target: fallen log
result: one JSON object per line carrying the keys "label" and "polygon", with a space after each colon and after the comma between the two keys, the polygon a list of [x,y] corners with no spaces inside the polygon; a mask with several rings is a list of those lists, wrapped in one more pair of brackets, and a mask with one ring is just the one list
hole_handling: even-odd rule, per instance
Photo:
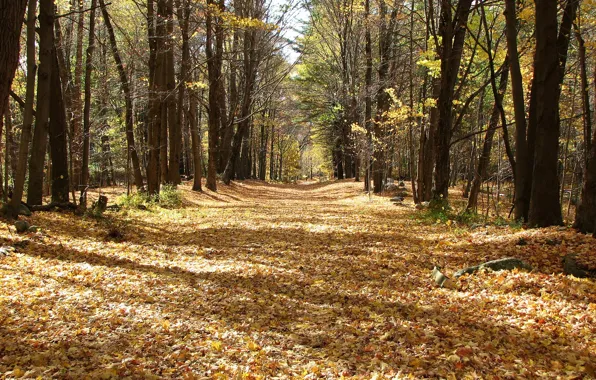
{"label": "fallen log", "polygon": [[563,262],[563,271],[565,275],[572,275],[578,278],[596,278],[596,270],[592,270],[582,266],[578,263],[575,254],[569,254],[564,257]]}
{"label": "fallen log", "polygon": [[34,205],[30,206],[31,211],[35,212],[44,211],[53,211],[57,209],[64,210],[75,210],[78,208],[77,207],[74,203],[70,202],[67,202],[63,203],[52,203],[45,205]]}
{"label": "fallen log", "polygon": [[489,269],[495,271],[506,270],[521,269],[531,271],[532,267],[528,264],[519,259],[515,258],[504,258],[501,259],[490,261],[479,265],[466,268],[460,270],[455,273],[453,277],[457,278],[465,274],[472,274],[479,270],[484,268]]}

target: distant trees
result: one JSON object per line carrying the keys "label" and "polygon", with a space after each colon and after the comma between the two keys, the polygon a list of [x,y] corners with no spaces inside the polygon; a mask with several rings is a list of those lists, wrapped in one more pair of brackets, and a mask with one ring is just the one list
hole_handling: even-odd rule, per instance
{"label": "distant trees", "polygon": [[[332,131],[338,130],[339,121],[362,126],[364,131],[349,134],[358,148],[357,160],[365,161],[372,156],[372,174],[375,192],[382,191],[385,180],[396,172],[412,180],[417,202],[449,197],[449,188],[465,177],[468,190],[474,185],[467,209],[475,210],[481,185],[496,168],[490,163],[503,158],[506,165],[498,164],[497,183],[511,182],[514,190],[511,194],[514,216],[534,226],[556,225],[563,222],[561,200],[566,193],[570,202],[577,202],[578,179],[583,178],[583,193],[589,193],[591,138],[590,94],[595,90],[587,84],[586,47],[578,27],[579,0],[555,2],[518,2],[506,0],[500,3],[476,3],[466,0],[421,0],[406,4],[401,2],[365,1],[355,6],[350,2],[319,0],[310,2],[311,19],[304,42],[305,57],[297,79],[304,89],[301,98],[306,109],[318,119],[316,123],[333,163],[337,179],[342,178],[346,160],[337,158],[337,142]],[[593,231],[593,218],[590,196],[583,195],[576,225],[586,225],[588,231]],[[342,100],[342,74],[344,70],[357,81],[350,92],[357,102]],[[566,119],[567,131],[565,157],[559,155],[562,113]],[[503,150],[491,151],[492,139],[497,129],[501,130]],[[354,70],[345,70],[341,60],[343,51],[349,51]],[[482,130],[485,108],[492,103],[492,111],[486,130]],[[596,11],[587,3],[581,11],[588,17]],[[576,133],[576,119],[583,119],[583,132]],[[574,112],[574,103],[582,104],[580,118]],[[561,182],[572,185],[571,193],[559,186]],[[576,91],[581,95],[575,103],[570,100]],[[346,119],[345,114],[351,112],[358,116]],[[476,137],[484,133],[486,137],[483,143]],[[509,128],[514,128],[512,142],[509,136]],[[406,117],[391,117],[392,113],[400,113]],[[507,87],[507,76],[511,76],[511,86]],[[567,60],[573,61],[571,72]]]}
{"label": "distant trees", "polygon": [[[411,2],[378,0],[312,0],[305,5],[310,17],[296,47],[300,54],[297,62],[286,57],[290,45],[286,33],[296,8],[276,5],[267,0],[209,0],[204,5],[188,0],[104,1],[20,0],[0,3],[0,25],[3,37],[0,47],[0,112],[8,122],[4,169],[5,188],[12,183],[13,205],[17,206],[26,191],[27,203],[40,204],[51,193],[53,203],[73,202],[85,207],[87,189],[108,175],[155,195],[165,183],[176,185],[193,176],[193,190],[202,191],[201,177],[206,176],[206,188],[216,192],[219,178],[226,184],[235,179],[290,180],[311,173],[313,159],[319,169],[338,179],[364,180],[364,188],[382,192],[389,177],[411,178],[416,202],[449,198],[449,189],[462,180],[470,211],[478,209],[478,200],[491,195],[496,209],[506,196],[513,204],[513,217],[537,227],[563,223],[563,205],[578,204],[575,226],[585,232],[595,230],[596,200],[591,103],[594,93],[589,73],[593,65],[593,26],[585,21],[595,14],[592,4],[577,0],[476,3],[470,0],[416,0]],[[496,189],[482,189],[487,179]],[[499,192],[503,185],[512,190],[506,194]],[[26,20],[26,32],[21,32],[22,20]],[[132,23],[143,16],[146,23]]]}

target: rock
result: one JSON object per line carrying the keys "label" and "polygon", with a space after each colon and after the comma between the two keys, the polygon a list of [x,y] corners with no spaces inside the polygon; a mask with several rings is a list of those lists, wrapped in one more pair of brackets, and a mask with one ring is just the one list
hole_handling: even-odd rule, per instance
{"label": "rock", "polygon": [[10,253],[15,251],[15,248],[10,246],[2,246],[4,247],[0,247],[0,257],[5,256],[9,256]]}
{"label": "rock", "polygon": [[500,259],[491,261],[475,266],[470,267],[457,271],[453,276],[457,278],[465,274],[472,274],[479,270],[484,268],[493,270],[494,271],[520,269],[528,270],[529,272],[533,268],[528,264],[519,259],[515,258],[504,258]]}
{"label": "rock", "polygon": [[392,202],[400,203],[403,202],[404,198],[400,196],[397,196],[393,197],[389,200]]}
{"label": "rock", "polygon": [[563,262],[563,271],[565,275],[571,275],[578,278],[596,278],[596,270],[590,270],[586,268],[581,267],[577,262],[575,254],[569,254],[564,257]]}
{"label": "rock", "polygon": [[21,203],[19,206],[18,211],[18,215],[29,216],[33,215],[29,208],[25,205]]}
{"label": "rock", "polygon": [[97,212],[101,213],[105,212],[105,211],[107,207],[108,199],[107,197],[102,195],[101,197],[100,195],[97,201],[93,203],[92,208]]}
{"label": "rock", "polygon": [[399,187],[401,188],[405,188],[405,183],[402,181],[399,182]]}
{"label": "rock", "polygon": [[25,248],[29,245],[30,241],[31,240],[26,239],[24,240],[15,242],[13,245],[13,246],[15,249],[20,248]]}
{"label": "rock", "polygon": [[441,272],[441,268],[436,266],[435,265],[432,271],[432,277],[434,280],[436,285],[437,285],[442,288],[445,287],[445,288],[454,289],[456,288],[456,284],[454,282]]}
{"label": "rock", "polygon": [[18,233],[23,233],[28,231],[30,227],[30,224],[26,221],[20,220],[16,222],[14,224]]}
{"label": "rock", "polygon": [[471,229],[475,229],[483,227],[483,224],[475,223],[470,226]]}
{"label": "rock", "polygon": [[385,185],[385,190],[390,191],[394,191],[398,190],[398,187],[394,184],[389,184]]}

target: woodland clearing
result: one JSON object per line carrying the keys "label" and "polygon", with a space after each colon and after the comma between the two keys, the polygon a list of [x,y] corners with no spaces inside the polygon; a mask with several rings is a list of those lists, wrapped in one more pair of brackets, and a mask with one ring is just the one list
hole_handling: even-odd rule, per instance
{"label": "woodland clearing", "polygon": [[[7,378],[295,378],[382,378],[386,377],[443,378],[594,378],[596,367],[596,288],[593,281],[562,275],[561,258],[575,252],[588,262],[596,260],[596,239],[567,228],[525,229],[508,226],[485,226],[473,229],[453,223],[428,222],[420,218],[412,203],[394,206],[387,197],[373,196],[370,200],[361,190],[362,184],[346,180],[323,184],[279,185],[250,181],[221,185],[218,192],[193,193],[188,185],[180,186],[184,201],[181,208],[107,211],[102,218],[78,217],[70,213],[38,212],[26,220],[40,227],[40,232],[20,235],[4,222],[0,223],[0,238],[3,246],[17,246],[16,251],[0,259],[0,372]],[[508,256],[519,257],[534,267],[533,272],[483,272],[459,278],[457,290],[437,288],[430,277],[432,264],[441,264],[448,274],[467,266]],[[119,189],[110,190],[111,202]],[[527,244],[517,245],[521,237]]]}

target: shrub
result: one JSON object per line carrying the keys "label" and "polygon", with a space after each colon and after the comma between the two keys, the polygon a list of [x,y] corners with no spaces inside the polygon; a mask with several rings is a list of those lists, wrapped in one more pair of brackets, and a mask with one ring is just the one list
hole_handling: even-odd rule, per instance
{"label": "shrub", "polygon": [[157,202],[161,207],[166,208],[179,208],[182,204],[182,196],[175,186],[168,184],[161,186],[160,194],[157,197]]}
{"label": "shrub", "polygon": [[138,192],[128,195],[124,195],[119,198],[117,203],[123,207],[140,209],[141,208],[146,207],[146,204],[151,202],[151,200],[146,193],[142,192]]}

